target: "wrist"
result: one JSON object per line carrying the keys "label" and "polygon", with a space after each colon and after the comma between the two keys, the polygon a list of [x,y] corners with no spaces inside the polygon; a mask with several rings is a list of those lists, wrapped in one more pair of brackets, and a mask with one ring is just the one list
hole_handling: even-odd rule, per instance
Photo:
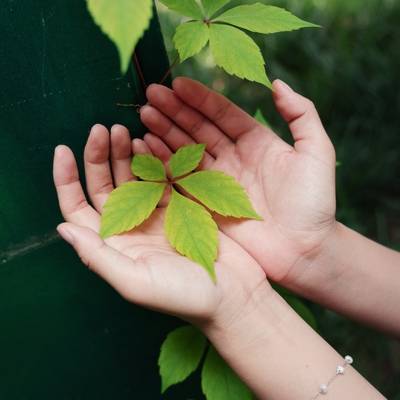
{"label": "wrist", "polygon": [[[281,309],[284,302],[280,297],[272,288],[267,280],[249,295],[249,297],[242,307],[229,315],[217,315],[213,318],[200,326],[203,332],[209,339],[217,349],[219,345],[228,343],[233,346],[247,347],[246,345],[254,344],[255,341],[264,341],[274,334],[285,318],[285,314]],[[257,330],[249,332],[249,326],[257,326]]]}
{"label": "wrist", "polygon": [[[234,317],[227,319],[217,319],[203,326],[203,331],[220,354],[236,373],[260,400],[287,400],[297,398],[311,398],[318,390],[321,384],[328,382],[337,365],[343,363],[343,358],[335,351],[292,310],[289,306],[266,282],[265,286],[259,288],[245,306]],[[349,368],[341,381],[329,388],[330,398],[340,398],[345,399],[362,398],[379,399],[383,398],[353,369]]]}
{"label": "wrist", "polygon": [[343,273],[342,265],[339,259],[344,251],[344,247],[348,239],[350,229],[345,226],[341,223],[335,220],[331,228],[321,243],[299,259],[294,265],[289,273],[280,283],[284,286],[305,297],[314,297],[313,294],[323,293],[335,286],[340,284]]}

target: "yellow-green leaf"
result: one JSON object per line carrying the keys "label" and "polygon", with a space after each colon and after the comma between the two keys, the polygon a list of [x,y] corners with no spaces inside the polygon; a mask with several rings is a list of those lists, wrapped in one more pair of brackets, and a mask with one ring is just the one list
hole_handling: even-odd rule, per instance
{"label": "yellow-green leaf", "polygon": [[210,347],[203,366],[201,380],[202,390],[207,399],[208,400],[253,400],[253,395],[247,387],[237,376],[234,372],[219,355],[213,347]]}
{"label": "yellow-green leaf", "polygon": [[182,147],[172,156],[169,162],[169,165],[173,178],[177,178],[186,174],[193,171],[200,163],[203,157],[205,149],[205,144],[196,144]]}
{"label": "yellow-green leaf", "polygon": [[201,171],[190,175],[178,181],[177,184],[202,203],[208,208],[224,216],[230,216],[238,218],[244,218],[261,219],[254,209],[244,189],[234,178],[219,171]]}
{"label": "yellow-green leaf", "polygon": [[216,18],[214,21],[222,22],[231,24],[250,31],[266,34],[280,32],[297,30],[303,28],[314,28],[319,26],[302,20],[286,10],[278,7],[266,5],[259,3],[247,5],[241,5],[228,10],[224,13]]}
{"label": "yellow-green leaf", "polygon": [[149,25],[152,16],[153,4],[152,0],[118,0],[114,1],[106,0],[87,0],[88,9],[97,25],[99,25],[102,30],[114,43],[118,50],[120,57],[121,70],[123,74],[127,72],[130,62],[130,58],[137,43]]}
{"label": "yellow-green leaf", "polygon": [[202,20],[203,16],[201,9],[195,0],[158,0],[170,9],[184,16],[190,17],[190,18]]}
{"label": "yellow-green leaf", "polygon": [[139,225],[148,218],[155,209],[160,200],[165,190],[166,184],[149,182],[130,182],[122,185],[112,192],[104,206],[103,213],[101,219],[101,225],[100,234],[103,238],[129,231]]}
{"label": "yellow-green leaf", "polygon": [[179,54],[181,62],[199,53],[204,47],[207,43],[209,39],[209,30],[207,24],[201,21],[193,21],[182,24],[177,27],[175,35],[173,40],[176,48]]}
{"label": "yellow-green leaf", "polygon": [[265,67],[265,63],[259,47],[257,45],[252,38],[240,30],[234,27],[217,23],[210,23],[210,48],[217,65],[224,69],[228,73],[250,81],[254,81],[262,84],[269,88],[272,86],[266,74]]}
{"label": "yellow-green leaf", "polygon": [[219,10],[224,6],[232,0],[202,0],[203,7],[205,12],[205,15],[209,18],[210,18]]}
{"label": "yellow-green leaf", "polygon": [[196,370],[200,362],[206,347],[207,342],[205,337],[199,330],[192,326],[185,326],[176,329],[169,333],[162,345],[158,362],[160,373],[162,380],[162,394],[171,386],[183,381],[192,373]]}
{"label": "yellow-green leaf", "polygon": [[196,262],[205,268],[215,282],[216,278],[214,267],[214,263],[217,257],[218,241],[218,228],[211,216],[204,207],[185,197],[174,190],[173,189],[170,202],[167,208],[165,222],[165,232],[168,239],[172,246],[181,254]]}
{"label": "yellow-green leaf", "polygon": [[166,180],[166,172],[163,163],[157,158],[151,155],[147,154],[142,154],[138,155],[134,155],[131,166],[132,173],[136,176],[144,180],[153,181],[162,181]]}

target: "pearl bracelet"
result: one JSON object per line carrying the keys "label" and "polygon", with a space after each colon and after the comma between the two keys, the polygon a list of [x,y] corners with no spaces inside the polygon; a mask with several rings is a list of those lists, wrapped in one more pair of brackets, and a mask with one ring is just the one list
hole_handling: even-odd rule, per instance
{"label": "pearl bracelet", "polygon": [[344,359],[344,363],[336,367],[336,371],[335,375],[331,377],[327,383],[323,384],[321,384],[318,393],[313,397],[309,400],[314,400],[319,398],[322,395],[326,395],[328,392],[329,387],[336,378],[341,375],[344,375],[345,371],[346,368],[353,363],[353,359],[350,355],[346,355]]}

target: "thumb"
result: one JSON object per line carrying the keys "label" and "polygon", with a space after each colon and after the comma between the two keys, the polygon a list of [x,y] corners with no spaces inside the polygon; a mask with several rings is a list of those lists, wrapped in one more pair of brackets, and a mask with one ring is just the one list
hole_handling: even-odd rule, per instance
{"label": "thumb", "polygon": [[69,223],[63,223],[56,228],[61,237],[72,246],[86,266],[101,277],[113,287],[126,299],[133,302],[142,303],[146,303],[146,293],[151,292],[145,283],[146,281],[145,269],[140,266],[137,262],[109,246],[104,242],[97,233],[90,229]]}
{"label": "thumb", "polygon": [[320,156],[325,155],[333,156],[334,162],[334,148],[323,126],[317,111],[312,101],[304,97],[297,93],[281,80],[275,80],[273,83],[273,98],[278,111],[288,124],[295,142],[294,148],[299,152],[306,152]]}

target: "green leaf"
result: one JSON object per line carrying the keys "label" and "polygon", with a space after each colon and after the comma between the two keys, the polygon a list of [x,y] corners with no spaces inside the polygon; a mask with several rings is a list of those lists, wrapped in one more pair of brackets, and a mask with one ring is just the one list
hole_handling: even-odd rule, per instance
{"label": "green leaf", "polygon": [[248,35],[236,28],[226,25],[212,23],[210,26],[210,48],[215,60],[216,64],[221,67],[229,74],[238,76],[240,78],[261,83],[270,89],[272,86],[265,72],[265,63],[260,50],[256,43]]}
{"label": "green leaf", "polygon": [[140,224],[148,218],[155,209],[161,199],[167,184],[148,182],[130,182],[122,185],[112,192],[104,206],[103,213],[101,219],[101,224],[100,235],[104,238],[124,232],[129,231]]}
{"label": "green leaf", "polygon": [[290,31],[305,28],[319,27],[319,26],[302,20],[284,9],[273,6],[269,6],[259,3],[248,5],[241,5],[227,11],[215,19],[215,21],[228,23],[250,31],[266,34],[286,31]]}
{"label": "green leaf", "polygon": [[215,282],[216,279],[214,267],[214,262],[217,258],[218,242],[218,229],[216,224],[205,208],[181,195],[174,190],[172,190],[171,200],[167,208],[165,220],[165,230],[167,238],[173,247],[180,253],[204,267]]}
{"label": "green leaf", "polygon": [[203,19],[203,15],[202,11],[200,7],[195,0],[158,0],[170,9],[182,15],[195,19],[201,20]]}
{"label": "green leaf", "polygon": [[179,25],[176,30],[176,33],[173,40],[176,48],[179,54],[181,62],[199,53],[204,47],[207,43],[209,39],[209,30],[207,24],[201,21],[192,21]]}
{"label": "green leaf", "polygon": [[258,108],[254,116],[254,117],[258,122],[267,127],[271,127],[270,126],[268,122],[264,116],[261,110],[259,109]]}
{"label": "green leaf", "polygon": [[202,371],[202,390],[208,400],[253,400],[253,395],[247,387],[237,376],[234,372],[219,355],[213,347],[210,347],[206,357]]}
{"label": "green leaf", "polygon": [[200,362],[206,347],[207,342],[205,336],[198,330],[192,326],[185,326],[176,329],[169,333],[162,345],[158,362],[160,373],[162,380],[162,394],[172,385],[182,382],[192,373],[196,370]]}
{"label": "green leaf", "polygon": [[130,64],[130,58],[137,43],[149,25],[152,16],[153,8],[153,4],[152,0],[120,0],[116,1],[104,0],[87,0],[88,9],[94,20],[101,29],[114,43],[117,47],[120,56],[121,72],[125,75]]}
{"label": "green leaf", "polygon": [[203,7],[205,12],[205,15],[209,18],[210,18],[219,10],[224,6],[232,0],[202,0]]}
{"label": "green leaf", "polygon": [[131,166],[132,173],[136,176],[144,180],[153,181],[163,181],[167,179],[165,169],[163,163],[157,158],[151,155],[147,154],[143,154],[139,155],[134,155]]}
{"label": "green leaf", "polygon": [[173,178],[177,178],[186,174],[193,171],[200,163],[203,157],[206,145],[202,144],[195,144],[182,147],[172,156],[169,162],[169,165]]}
{"label": "green leaf", "polygon": [[178,181],[176,183],[202,203],[208,208],[224,216],[230,216],[238,218],[251,218],[261,220],[262,218],[255,212],[245,191],[234,178],[219,171],[201,171],[190,175]]}

